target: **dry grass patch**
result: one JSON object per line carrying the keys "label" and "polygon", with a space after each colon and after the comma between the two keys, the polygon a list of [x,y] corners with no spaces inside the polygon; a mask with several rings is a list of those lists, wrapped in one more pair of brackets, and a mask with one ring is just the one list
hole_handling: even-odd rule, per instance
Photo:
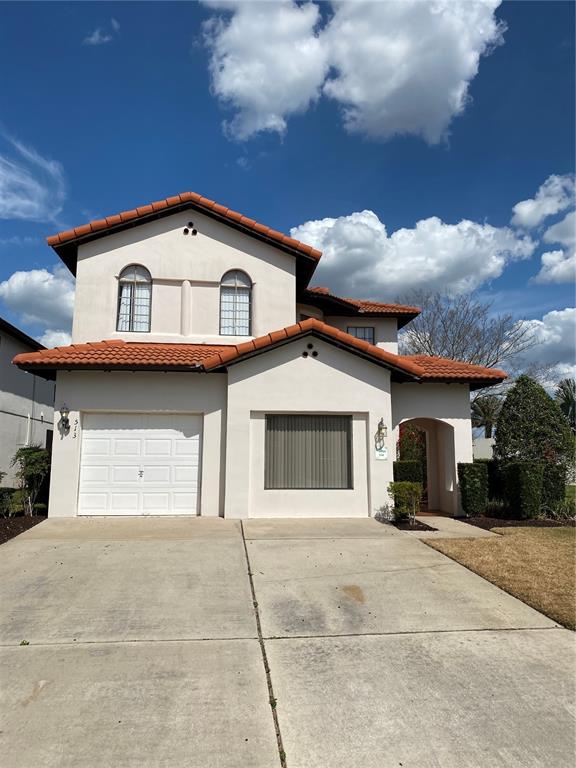
{"label": "dry grass patch", "polygon": [[571,527],[549,528],[494,528],[502,536],[485,539],[428,539],[426,543],[568,628],[576,630],[576,529]]}

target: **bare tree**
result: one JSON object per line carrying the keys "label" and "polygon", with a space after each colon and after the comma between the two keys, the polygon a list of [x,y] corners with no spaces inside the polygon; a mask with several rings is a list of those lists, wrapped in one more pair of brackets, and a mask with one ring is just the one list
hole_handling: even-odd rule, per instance
{"label": "bare tree", "polygon": [[484,302],[473,296],[446,297],[438,293],[429,294],[419,291],[404,297],[404,301],[421,306],[422,314],[411,322],[401,336],[401,351],[405,354],[424,354],[459,360],[490,368],[506,363],[517,358],[535,346],[536,341],[530,327],[515,319],[509,314],[496,315],[492,313],[492,303]]}

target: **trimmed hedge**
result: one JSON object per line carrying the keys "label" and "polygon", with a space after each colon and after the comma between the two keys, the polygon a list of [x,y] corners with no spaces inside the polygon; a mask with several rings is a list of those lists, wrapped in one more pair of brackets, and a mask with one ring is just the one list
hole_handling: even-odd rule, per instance
{"label": "trimmed hedge", "polygon": [[457,468],[462,508],[465,515],[469,517],[474,516],[479,516],[485,514],[488,500],[488,469],[485,463],[480,463],[458,463]]}
{"label": "trimmed hedge", "polygon": [[565,499],[566,490],[567,472],[564,465],[547,462],[544,465],[542,492],[542,504],[551,510],[555,510]]}
{"label": "trimmed hedge", "polygon": [[528,519],[536,517],[540,511],[542,500],[542,494],[544,467],[542,463],[534,461],[514,461],[507,464],[504,469],[505,485],[505,499],[515,517],[522,519]]}
{"label": "trimmed hedge", "polygon": [[393,463],[393,477],[395,482],[410,482],[423,483],[423,471],[422,462],[415,460],[398,460]]}
{"label": "trimmed hedge", "polygon": [[11,501],[13,495],[17,489],[9,487],[0,487],[0,514],[4,515],[8,513],[10,509],[10,505]]}
{"label": "trimmed hedge", "polygon": [[488,501],[501,501],[505,498],[504,487],[504,479],[501,465],[496,459],[492,458],[493,459],[474,459],[474,464],[482,464],[486,466],[488,478]]}

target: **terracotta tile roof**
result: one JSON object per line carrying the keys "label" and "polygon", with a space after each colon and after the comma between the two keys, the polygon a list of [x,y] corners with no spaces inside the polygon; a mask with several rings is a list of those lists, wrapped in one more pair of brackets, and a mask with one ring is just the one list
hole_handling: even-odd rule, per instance
{"label": "terracotta tile roof", "polygon": [[59,252],[61,246],[71,244],[87,236],[106,234],[108,230],[136,222],[147,217],[173,212],[175,208],[193,207],[199,211],[214,214],[226,222],[236,225],[261,238],[272,240],[289,249],[305,256],[317,262],[321,256],[321,252],[299,241],[226,207],[195,192],[185,192],[180,194],[88,223],[47,237],[47,243]]}
{"label": "terracotta tile roof", "polygon": [[22,367],[33,365],[45,367],[92,367],[96,369],[120,367],[170,367],[197,368],[206,358],[211,358],[221,350],[230,348],[224,345],[134,342],[113,339],[54,348],[35,353],[23,353],[16,356],[13,362]]}
{"label": "terracotta tile roof", "polygon": [[416,381],[454,381],[474,383],[500,381],[507,377],[504,372],[441,358],[418,356],[399,356],[350,335],[334,327],[314,319],[307,320],[238,345],[218,345],[128,342],[121,340],[107,340],[93,343],[79,344],[17,355],[13,362],[25,370],[88,369],[99,370],[126,369],[215,371],[284,342],[311,333],[378,362],[402,375],[406,379]]}
{"label": "terracotta tile roof", "polygon": [[500,381],[507,378],[507,374],[502,370],[484,367],[464,362],[440,357],[421,355],[400,355],[399,358],[404,361],[415,364],[421,369],[420,377],[422,380],[431,379],[437,380],[444,379],[451,380],[456,379],[476,379]]}
{"label": "terracotta tile roof", "polygon": [[343,305],[350,309],[355,310],[357,314],[367,314],[371,316],[399,317],[406,316],[409,321],[421,313],[420,307],[398,304],[378,302],[370,300],[357,299],[348,297],[341,297],[334,294],[326,287],[312,287],[305,290],[302,295],[302,299],[309,300],[313,303],[319,299],[325,303],[333,302],[334,306],[334,311],[337,311],[336,306]]}

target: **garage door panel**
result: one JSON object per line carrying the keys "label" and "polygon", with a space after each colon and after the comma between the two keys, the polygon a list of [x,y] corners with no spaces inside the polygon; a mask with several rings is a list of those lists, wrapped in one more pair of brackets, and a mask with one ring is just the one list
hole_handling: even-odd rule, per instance
{"label": "garage door panel", "polygon": [[113,442],[113,456],[140,456],[142,453],[142,441],[138,438],[115,438]]}
{"label": "garage door panel", "polygon": [[143,456],[172,456],[172,445],[173,441],[169,438],[161,439],[152,439],[148,438],[144,440],[144,447]]}
{"label": "garage door panel", "polygon": [[111,449],[112,441],[109,439],[104,439],[88,437],[83,440],[82,448],[84,456],[111,456]]}
{"label": "garage door panel", "polygon": [[174,440],[174,446],[175,456],[181,457],[198,456],[199,448],[199,441],[189,438],[185,440],[179,439]]}
{"label": "garage door panel", "polygon": [[95,515],[100,514],[120,515],[155,514],[197,514],[199,460],[202,417],[186,414],[83,414],[82,455],[79,501],[79,514]]}
{"label": "garage door panel", "polygon": [[184,512],[194,506],[196,502],[196,495],[191,493],[182,493],[174,492],[173,497],[174,511],[180,511]]}
{"label": "garage door panel", "polygon": [[106,514],[107,511],[108,493],[82,493],[80,496],[80,506],[89,514]]}
{"label": "garage door panel", "polygon": [[139,480],[139,465],[116,465],[111,468],[111,482],[115,484],[130,483],[137,483]]}
{"label": "garage door panel", "polygon": [[174,466],[174,483],[186,483],[196,487],[197,474],[198,470],[197,465],[192,465],[188,466]]}
{"label": "garage door panel", "polygon": [[169,484],[171,481],[172,469],[173,469],[171,465],[158,466],[146,465],[143,469],[142,482],[146,485],[160,483]]}
{"label": "garage door panel", "polygon": [[110,512],[120,514],[137,512],[139,508],[139,493],[131,492],[122,493],[116,492],[110,494]]}
{"label": "garage door panel", "polygon": [[167,493],[154,493],[144,492],[142,495],[142,504],[143,512],[149,514],[153,512],[157,514],[162,512],[167,513],[171,511],[171,494]]}

